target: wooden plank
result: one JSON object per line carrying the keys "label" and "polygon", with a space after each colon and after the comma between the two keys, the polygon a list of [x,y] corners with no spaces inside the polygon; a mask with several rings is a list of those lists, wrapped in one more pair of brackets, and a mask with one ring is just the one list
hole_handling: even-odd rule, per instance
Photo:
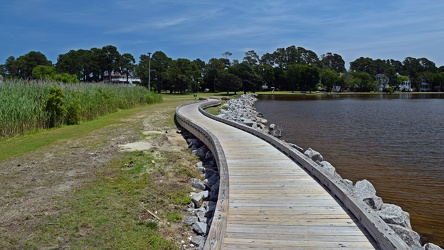
{"label": "wooden plank", "polygon": [[283,240],[267,239],[245,239],[233,238],[225,237],[223,249],[245,249],[249,248],[276,249],[284,248],[291,249],[342,249],[346,248],[353,249],[375,249],[370,242],[343,242],[339,240],[331,242],[326,242],[310,240],[306,240],[292,239],[284,241]]}

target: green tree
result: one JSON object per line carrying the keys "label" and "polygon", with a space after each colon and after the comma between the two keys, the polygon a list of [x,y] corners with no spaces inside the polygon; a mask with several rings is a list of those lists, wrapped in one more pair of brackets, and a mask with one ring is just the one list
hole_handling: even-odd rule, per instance
{"label": "green tree", "polygon": [[214,92],[218,91],[216,86],[217,82],[217,78],[222,70],[223,70],[225,66],[223,62],[216,58],[213,58],[209,60],[209,61],[206,65],[204,72],[204,80],[206,83],[207,88]]}
{"label": "green tree", "polygon": [[360,57],[354,61],[350,62],[350,70],[352,71],[361,72],[365,72],[371,75],[371,76],[375,76],[377,73],[377,71],[375,63],[373,59],[369,58]]}
{"label": "green tree", "polygon": [[274,85],[275,80],[273,67],[272,67],[269,65],[256,65],[254,68],[256,72],[262,79],[265,84],[269,87],[275,86]]}
{"label": "green tree", "polygon": [[266,53],[263,55],[262,56],[260,60],[260,64],[263,65],[267,65],[273,67],[275,66],[275,58],[274,54]]}
{"label": "green tree", "polygon": [[244,93],[249,92],[254,92],[260,89],[262,85],[263,82],[260,76],[254,71],[252,66],[245,62],[242,63],[233,65],[228,70],[228,72],[233,74],[237,76],[241,79],[242,83],[242,89]]}
{"label": "green tree", "polygon": [[121,72],[122,73],[126,75],[126,81],[128,82],[129,75],[131,75],[135,68],[135,58],[129,53],[125,53],[121,55],[121,58],[119,68]]}
{"label": "green tree", "polygon": [[99,64],[100,70],[101,72],[105,72],[107,73],[109,82],[111,82],[111,76],[113,71],[117,69],[118,69],[121,58],[121,56],[116,47],[111,45],[107,45],[103,47],[102,48],[99,54]]}
{"label": "green tree", "polygon": [[246,52],[245,53],[245,57],[244,55],[243,62],[244,62],[251,66],[257,65],[259,62],[259,57],[255,51],[254,50],[250,50]]}
{"label": "green tree", "polygon": [[350,72],[344,75],[345,86],[352,90],[365,92],[368,91],[373,90],[373,82],[374,84],[373,78],[369,73],[365,72]]}
{"label": "green tree", "polygon": [[64,54],[60,54],[57,59],[57,62],[55,66],[57,72],[61,73],[63,72],[72,74],[83,75],[82,68],[82,64],[80,58],[80,54],[78,51],[74,50],[70,50],[68,53]]}
{"label": "green tree", "polygon": [[286,47],[287,64],[304,64],[313,65],[319,67],[321,66],[321,63],[316,53],[310,50],[308,50],[302,47],[295,47],[294,45],[287,48]]}
{"label": "green tree", "polygon": [[50,66],[44,66],[40,65],[36,67],[35,67],[32,72],[32,77],[35,79],[45,79],[52,80],[56,74],[56,71],[54,67]]}
{"label": "green tree", "polygon": [[16,77],[24,79],[31,79],[32,77],[32,70],[36,67],[41,65],[42,66],[52,66],[52,62],[48,60],[45,55],[40,52],[32,51],[22,56],[21,56],[15,60],[11,68],[14,70],[12,74],[13,77]]}
{"label": "green tree", "polygon": [[287,74],[289,82],[292,84],[291,89],[293,91],[297,89],[308,91],[313,91],[319,82],[320,78],[320,74],[318,66],[303,64],[292,64],[287,67]]}
{"label": "green tree", "polygon": [[333,86],[339,85],[340,83],[340,77],[338,73],[335,70],[327,68],[325,69],[323,69],[320,73],[320,80],[322,84],[326,87],[327,92],[329,92],[332,90]]}
{"label": "green tree", "polygon": [[16,59],[12,56],[11,56],[7,58],[4,65],[4,74],[12,77],[16,71],[15,68],[15,61]]}
{"label": "green tree", "polygon": [[[169,89],[170,85],[167,80],[167,71],[170,66],[172,59],[167,56],[164,52],[160,51],[155,51],[151,56],[151,80],[154,80],[156,85],[157,91],[160,93],[162,89]],[[149,59],[148,55],[144,54],[140,56],[140,60],[139,64],[136,68],[136,74],[141,80],[144,85],[147,86],[149,75]]]}
{"label": "green tree", "polygon": [[328,54],[321,55],[321,62],[323,66],[323,68],[330,69],[335,71],[338,73],[342,73],[346,72],[345,63],[345,62],[341,56],[337,54],[334,54],[330,52],[326,53]]}
{"label": "green tree", "polygon": [[233,74],[228,72],[227,70],[223,70],[222,72],[221,70],[219,77],[218,76],[218,81],[222,91],[226,91],[228,95],[230,91],[235,93],[234,94],[241,89],[242,85],[242,80],[237,76]]}

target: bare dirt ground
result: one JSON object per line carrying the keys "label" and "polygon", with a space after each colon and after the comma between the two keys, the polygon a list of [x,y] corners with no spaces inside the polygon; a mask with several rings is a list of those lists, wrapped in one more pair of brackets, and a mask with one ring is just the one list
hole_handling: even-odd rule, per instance
{"label": "bare dirt ground", "polygon": [[172,123],[174,112],[176,104],[158,104],[157,108],[148,108],[118,123],[109,125],[82,137],[59,141],[51,145],[12,159],[0,160],[0,248],[13,245],[24,239],[31,238],[34,232],[35,225],[40,224],[47,216],[59,213],[64,210],[60,206],[61,202],[82,187],[85,183],[92,182],[107,166],[111,161],[122,156],[124,150],[135,150],[140,151],[149,150],[160,151],[164,154],[171,152],[182,154],[188,154],[186,140],[178,133],[176,128]]}

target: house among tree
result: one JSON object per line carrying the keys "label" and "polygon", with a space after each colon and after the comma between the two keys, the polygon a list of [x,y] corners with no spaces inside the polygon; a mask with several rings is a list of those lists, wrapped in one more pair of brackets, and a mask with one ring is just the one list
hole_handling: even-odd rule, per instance
{"label": "house among tree", "polygon": [[432,84],[427,83],[425,78],[422,78],[421,81],[420,90],[421,92],[430,91],[432,90]]}
{"label": "house among tree", "polygon": [[[129,85],[135,84],[139,84],[141,83],[141,79],[134,77],[130,72],[128,75],[124,74],[122,74],[118,71],[116,71],[111,74],[111,83],[122,84],[131,84]],[[107,71],[104,74],[104,81],[105,83],[109,83],[110,82],[110,78]]]}
{"label": "house among tree", "polygon": [[404,81],[398,85],[398,91],[406,92],[410,92],[414,90],[412,89],[410,80],[406,80]]}
{"label": "house among tree", "polygon": [[389,78],[387,77],[383,74],[378,74],[375,76],[376,80],[377,88],[379,92],[381,92],[389,87]]}

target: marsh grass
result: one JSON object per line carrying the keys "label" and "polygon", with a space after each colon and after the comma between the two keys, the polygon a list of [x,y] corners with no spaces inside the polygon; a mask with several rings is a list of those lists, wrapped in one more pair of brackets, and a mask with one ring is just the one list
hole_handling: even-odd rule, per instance
{"label": "marsh grass", "polygon": [[[114,112],[120,109],[125,109],[143,104],[157,103],[163,101],[161,96],[148,91],[142,87],[130,87],[108,84],[87,83],[67,84],[61,84],[56,82],[44,81],[7,80],[0,83],[0,137],[7,137],[48,128],[65,124],[69,125],[92,120],[102,115]],[[52,115],[54,110],[51,105],[53,98],[61,98],[61,101],[57,103],[58,107],[66,111],[59,114],[56,124]],[[61,90],[56,97],[53,93],[54,89]]]}

